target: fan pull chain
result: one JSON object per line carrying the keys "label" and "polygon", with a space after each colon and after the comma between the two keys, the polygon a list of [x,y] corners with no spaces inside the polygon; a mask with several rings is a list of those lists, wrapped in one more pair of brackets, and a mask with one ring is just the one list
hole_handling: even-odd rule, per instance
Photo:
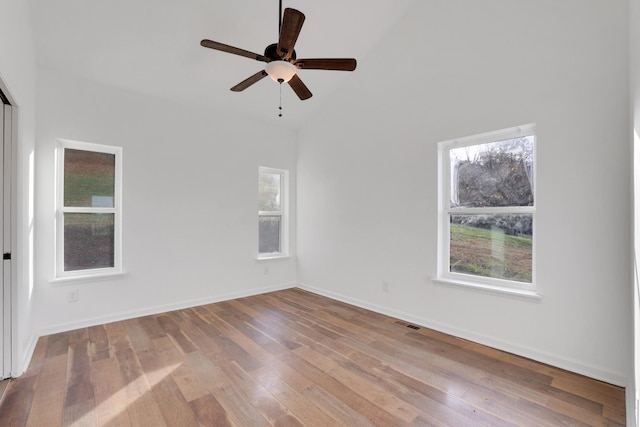
{"label": "fan pull chain", "polygon": [[278,118],[283,116],[282,111],[283,110],[282,105],[282,81],[279,81],[280,85],[279,84],[280,94],[279,112]]}

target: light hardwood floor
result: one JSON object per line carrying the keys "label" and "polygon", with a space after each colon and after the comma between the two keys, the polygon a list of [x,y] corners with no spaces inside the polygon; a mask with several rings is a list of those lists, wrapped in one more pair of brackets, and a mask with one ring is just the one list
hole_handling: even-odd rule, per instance
{"label": "light hardwood floor", "polygon": [[0,407],[0,426],[268,426],[477,426],[625,425],[624,389],[427,329],[413,329],[404,322],[297,289],[281,291],[41,337],[27,373],[10,383]]}

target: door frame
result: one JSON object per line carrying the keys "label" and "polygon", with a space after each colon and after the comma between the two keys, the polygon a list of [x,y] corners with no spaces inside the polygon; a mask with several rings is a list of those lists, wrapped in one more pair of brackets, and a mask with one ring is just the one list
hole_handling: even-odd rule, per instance
{"label": "door frame", "polygon": [[1,149],[2,173],[1,189],[2,201],[2,212],[0,224],[2,228],[2,254],[8,254],[9,258],[3,256],[0,283],[2,287],[3,323],[2,321],[3,330],[1,335],[2,347],[2,364],[0,374],[1,380],[10,377],[12,372],[12,305],[13,295],[11,283],[12,270],[11,259],[11,228],[12,218],[11,211],[12,151],[12,131],[13,125],[11,104],[3,104],[2,118],[4,123]]}
{"label": "door frame", "polygon": [[8,252],[13,255],[9,260],[4,260],[3,277],[0,281],[0,289],[2,297],[4,324],[4,330],[1,338],[0,349],[3,353],[3,366],[0,366],[0,378],[18,376],[20,372],[17,341],[17,291],[15,251],[17,239],[16,209],[17,205],[17,184],[16,173],[17,157],[16,144],[18,133],[18,109],[15,101],[0,75],[0,104],[3,108],[2,117],[8,110],[9,119],[5,121],[4,134],[1,138],[0,148],[3,152],[2,161],[3,161],[2,176],[0,183],[3,187],[3,200],[2,205],[3,213],[0,225],[3,229],[2,253]]}

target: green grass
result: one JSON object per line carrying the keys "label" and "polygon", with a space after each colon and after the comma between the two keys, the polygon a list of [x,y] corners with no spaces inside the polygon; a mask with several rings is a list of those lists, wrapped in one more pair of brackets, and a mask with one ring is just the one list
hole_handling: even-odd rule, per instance
{"label": "green grass", "polygon": [[102,171],[95,171],[92,175],[76,176],[69,174],[65,175],[64,190],[65,206],[92,206],[92,196],[96,195],[103,196],[109,196],[113,197],[114,193],[114,183],[113,174],[105,173]]}
{"label": "green grass", "polygon": [[102,153],[71,149],[65,149],[64,174],[64,206],[83,207],[92,206],[92,196],[102,196],[113,197],[114,193],[115,161],[115,155],[107,153]]}
{"label": "green grass", "polygon": [[492,230],[460,225],[451,224],[450,241],[450,264],[452,272],[462,273],[530,283],[532,279],[532,236],[515,236],[507,235],[498,230]]}

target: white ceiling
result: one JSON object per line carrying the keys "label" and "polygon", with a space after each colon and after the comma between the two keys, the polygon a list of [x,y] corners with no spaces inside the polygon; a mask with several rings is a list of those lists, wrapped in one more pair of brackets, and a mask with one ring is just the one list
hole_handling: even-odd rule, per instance
{"label": "white ceiling", "polygon": [[[199,41],[206,38],[262,54],[267,45],[278,41],[278,0],[30,0],[39,66],[71,73],[80,77],[106,84],[173,100],[220,108],[267,119],[276,118],[279,99],[278,84],[266,78],[239,94],[228,89],[263,68],[264,64],[250,59],[201,47]],[[298,58],[329,57],[354,57],[359,60],[359,68],[353,73],[332,71],[302,70],[299,75],[315,96],[306,101],[300,101],[289,87],[282,87],[285,121],[293,125],[304,118],[349,79],[356,79],[366,55],[375,54],[374,46],[398,21],[416,0],[324,0],[320,1],[284,0],[283,7],[295,7],[307,16],[296,46]]]}

